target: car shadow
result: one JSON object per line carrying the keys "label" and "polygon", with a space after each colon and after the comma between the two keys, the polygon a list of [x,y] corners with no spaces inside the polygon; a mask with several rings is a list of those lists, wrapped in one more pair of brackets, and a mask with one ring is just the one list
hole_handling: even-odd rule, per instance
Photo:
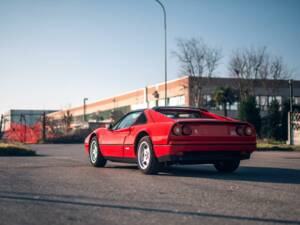
{"label": "car shadow", "polygon": [[[233,173],[221,173],[216,171],[212,165],[188,165],[184,166],[178,165],[171,166],[165,167],[158,173],[158,176],[174,176],[181,177],[204,178],[224,180],[240,181],[259,182],[273,183],[292,184],[300,184],[300,170],[298,169],[283,168],[267,167],[259,167],[241,166],[238,170]],[[115,169],[134,170],[138,170],[137,165],[133,164],[126,164],[112,163],[106,168]]]}
{"label": "car shadow", "polygon": [[43,154],[39,154],[37,153],[33,155],[0,155],[0,158],[6,158],[4,157],[9,158],[23,158],[38,157],[45,157],[49,155]]}
{"label": "car shadow", "polygon": [[293,184],[300,184],[300,170],[298,169],[281,168],[267,167],[255,167],[241,166],[236,172],[232,173],[220,173],[212,169],[207,166],[196,166],[192,167],[188,166],[187,167],[181,166],[170,166],[172,167],[167,167],[158,175],[165,176],[190,177],[197,178],[204,178],[226,180],[239,181],[262,182],[272,183]]}

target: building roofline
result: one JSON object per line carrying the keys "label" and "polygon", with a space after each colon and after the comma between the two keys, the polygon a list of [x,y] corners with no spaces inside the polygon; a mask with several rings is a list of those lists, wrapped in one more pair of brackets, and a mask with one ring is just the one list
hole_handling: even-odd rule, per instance
{"label": "building roofline", "polygon": [[[106,97],[96,101],[92,102],[88,104],[85,105],[90,106],[98,103],[104,101],[111,99],[112,99],[136,92],[144,90],[145,88],[149,88],[163,85],[165,83],[163,82],[160,83],[152,85],[145,86],[144,88],[140,88],[129,91],[124,92],[120,94],[114,95],[110,97]],[[56,113],[63,112],[69,110],[75,110],[83,108],[83,107],[82,103],[81,105],[69,108],[69,109],[58,110],[57,112],[50,113],[47,115],[50,115]],[[178,78],[167,81],[167,84],[175,82],[179,80],[182,80],[188,78],[188,76],[184,76],[179,78]]]}
{"label": "building roofline", "polygon": [[[187,77],[195,78],[208,79],[212,79],[233,80],[237,80],[241,78],[234,77],[213,77],[215,76],[209,77],[198,77],[188,76],[184,76]],[[264,81],[277,82],[289,82],[290,79],[269,79],[265,79],[266,80]],[[242,80],[248,80],[259,81],[263,81],[264,79],[262,79],[256,78],[258,79],[252,78],[242,78],[242,79]],[[296,79],[291,79],[292,80],[294,81],[292,82],[298,82],[296,83],[300,82],[300,80]]]}
{"label": "building roofline", "polygon": [[[109,100],[110,99],[120,97],[124,95],[133,93],[139,91],[144,90],[146,88],[159,86],[164,84],[164,82],[162,82],[157,84],[145,86],[144,88],[140,88],[129,91],[124,92],[120,94],[114,95],[110,97],[103,98],[94,102],[87,104],[88,105],[89,105],[100,102],[101,101]],[[187,78],[189,76],[186,76],[182,77],[174,79],[167,81],[167,85],[169,83],[172,83],[179,80]],[[78,106],[78,108],[80,108],[83,106]],[[77,107],[72,108],[74,109]]]}
{"label": "building roofline", "polygon": [[[167,81],[167,84],[175,82],[181,80],[183,80],[189,77],[190,76],[183,76],[178,78],[177,78]],[[165,84],[165,82],[160,82],[160,83],[152,85],[145,86],[148,87],[153,87],[160,86]]]}

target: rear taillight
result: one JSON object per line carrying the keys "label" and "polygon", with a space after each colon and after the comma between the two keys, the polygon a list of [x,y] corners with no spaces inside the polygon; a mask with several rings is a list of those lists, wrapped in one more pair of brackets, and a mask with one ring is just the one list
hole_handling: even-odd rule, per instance
{"label": "rear taillight", "polygon": [[183,135],[187,136],[192,135],[192,128],[190,126],[186,125],[177,124],[173,127],[172,131],[174,135],[179,136]]}
{"label": "rear taillight", "polygon": [[245,135],[247,136],[251,136],[253,134],[253,130],[252,129],[250,126],[246,126],[244,130]]}
{"label": "rear taillight", "polygon": [[238,126],[236,129],[237,134],[241,136],[249,136],[253,135],[254,131],[253,130],[250,126],[246,125],[247,126]]}
{"label": "rear taillight", "polygon": [[183,135],[191,135],[192,134],[192,130],[190,126],[186,125],[185,124],[182,128],[182,131]]}
{"label": "rear taillight", "polygon": [[245,135],[244,134],[244,130],[243,126],[238,126],[236,129],[237,134],[241,136]]}
{"label": "rear taillight", "polygon": [[182,129],[181,125],[178,124],[174,126],[172,130],[174,135],[178,136],[182,135]]}

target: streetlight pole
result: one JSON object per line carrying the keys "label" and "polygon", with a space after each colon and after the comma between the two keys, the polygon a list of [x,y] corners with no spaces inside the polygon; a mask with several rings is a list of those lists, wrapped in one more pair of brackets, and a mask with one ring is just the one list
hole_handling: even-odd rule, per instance
{"label": "streetlight pole", "polygon": [[292,145],[294,144],[293,129],[293,114],[292,116],[293,112],[293,80],[291,79],[289,80],[290,94],[290,100],[289,98],[290,102],[289,123],[289,144]]}
{"label": "streetlight pole", "polygon": [[89,98],[84,98],[83,101],[83,117],[85,123],[86,121],[86,102],[88,99]]}
{"label": "streetlight pole", "polygon": [[293,80],[291,79],[289,80],[290,92],[290,112],[293,112]]}
{"label": "streetlight pole", "polygon": [[165,106],[167,106],[167,24],[166,11],[164,6],[161,2],[160,0],[155,0],[161,7],[163,11],[164,19],[164,43],[165,47],[164,45],[165,50],[164,48],[165,54],[165,82],[164,86],[165,92]]}

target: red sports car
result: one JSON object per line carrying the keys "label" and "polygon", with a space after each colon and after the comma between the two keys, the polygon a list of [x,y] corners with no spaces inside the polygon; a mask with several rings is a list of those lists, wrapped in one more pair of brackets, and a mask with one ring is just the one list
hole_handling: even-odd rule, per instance
{"label": "red sports car", "polygon": [[89,155],[91,164],[96,167],[105,167],[107,160],[119,162],[133,163],[137,163],[140,170],[146,174],[156,174],[162,166],[174,164],[213,164],[218,171],[223,172],[234,172],[239,166],[240,160],[249,159],[251,154],[256,148],[256,133],[254,127],[250,124],[226,117],[220,116],[199,108],[169,107],[156,107],[152,109],[137,110],[130,112],[113,125],[111,125],[107,128],[99,128],[92,132],[85,140],[85,150]]}

